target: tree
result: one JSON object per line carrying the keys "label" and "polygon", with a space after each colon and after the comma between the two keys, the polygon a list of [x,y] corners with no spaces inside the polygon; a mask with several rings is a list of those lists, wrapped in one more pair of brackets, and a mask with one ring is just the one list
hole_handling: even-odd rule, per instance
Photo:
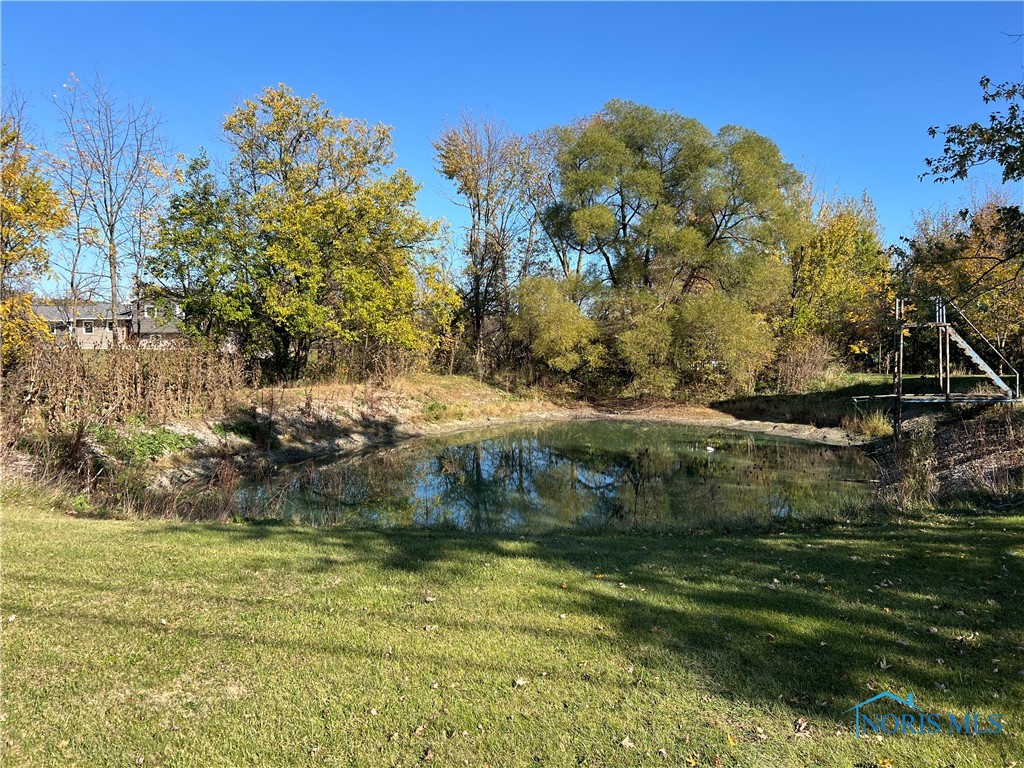
{"label": "tree", "polygon": [[[929,128],[929,135],[935,137],[941,133],[944,139],[943,156],[924,160],[928,169],[922,177],[931,176],[938,182],[966,180],[972,168],[994,161],[1001,167],[1002,183],[1020,182],[1024,177],[1024,115],[1020,109],[1024,98],[1024,82],[1007,82],[993,87],[989,78],[980,80],[985,104],[1006,103],[1005,111],[992,111],[987,125],[977,122],[964,125],[951,125],[942,130],[935,126]],[[1005,284],[1012,284],[1024,276],[1024,216],[1019,203],[1006,202],[996,208],[994,221],[990,214],[975,228],[996,235],[1002,244],[991,265],[993,271],[1000,270],[1003,264],[1010,267]],[[965,209],[960,216],[966,220],[970,213]]]}
{"label": "tree", "polygon": [[[610,351],[608,372],[626,377],[625,393],[668,395],[682,380],[694,385],[699,377],[678,355],[677,345],[693,338],[673,321],[688,297],[720,292],[724,308],[742,307],[745,319],[761,329],[765,315],[778,309],[786,294],[786,261],[806,237],[806,202],[801,177],[769,139],[747,129],[729,125],[714,134],[695,119],[623,101],[611,101],[600,112],[580,122],[557,130],[556,162],[558,199],[547,207],[541,219],[563,254],[584,253],[590,262],[584,270],[600,277],[607,288],[588,307],[603,328],[603,345]],[[731,368],[747,385],[743,365]]]}
{"label": "tree", "polygon": [[523,181],[524,194],[534,218],[541,227],[544,237],[540,244],[554,260],[556,273],[560,273],[572,299],[580,304],[588,292],[585,283],[586,252],[582,244],[572,235],[571,210],[561,203],[562,190],[558,159],[565,137],[579,134],[585,122],[578,122],[565,128],[550,128],[536,132],[526,138],[526,149],[529,160],[524,166]]}
{"label": "tree", "polygon": [[685,297],[676,308],[671,321],[673,336],[673,363],[681,378],[693,390],[712,392],[752,391],[757,376],[774,354],[774,338],[770,327],[763,316],[752,312],[743,300],[725,293],[709,291]]}
{"label": "tree", "polygon": [[0,142],[2,193],[0,200],[0,346],[3,350],[0,373],[5,365],[10,365],[26,347],[31,338],[47,330],[31,312],[31,302],[27,296],[27,283],[45,271],[48,266],[47,242],[66,220],[66,209],[44,174],[42,167],[33,153],[35,147],[25,140],[24,103],[13,95],[3,103],[3,112],[0,116]]}
{"label": "tree", "polygon": [[943,155],[925,160],[928,171],[921,177],[932,176],[938,182],[966,180],[971,169],[994,161],[1001,167],[1003,184],[1024,179],[1024,115],[1021,111],[1021,104],[1024,100],[1024,83],[1007,82],[993,87],[990,79],[986,76],[980,81],[984,104],[1006,103],[1005,111],[993,111],[989,116],[989,123],[985,125],[977,121],[966,125],[949,125],[944,130],[934,125],[927,130],[932,139],[941,134],[944,139]]}
{"label": "tree", "polygon": [[231,337],[246,354],[277,376],[301,376],[315,347],[328,356],[344,345],[351,363],[363,372],[386,372],[399,355],[428,353],[433,343],[425,327],[425,316],[440,317],[448,296],[419,258],[431,251],[438,225],[421,217],[414,208],[417,186],[404,170],[387,171],[393,160],[389,128],[334,115],[317,96],[301,97],[282,84],[238,105],[224,122],[224,135],[232,153],[223,183],[211,174],[204,156],[191,163],[162,223],[151,267],[167,294],[182,302],[188,327],[216,338]]}
{"label": "tree", "polygon": [[207,155],[201,150],[199,156],[189,162],[181,177],[181,189],[170,197],[168,209],[159,222],[154,254],[150,257],[149,268],[163,295],[179,306],[183,329],[195,340],[208,340],[218,347],[229,341],[238,326],[251,319],[248,286],[238,279],[237,269],[246,256],[243,232],[239,231],[230,197],[220,186],[210,167]]}
{"label": "tree", "polygon": [[714,135],[696,120],[624,101],[613,101],[581,125],[561,130],[563,146],[558,156],[561,196],[558,206],[549,212],[550,219],[562,222],[564,235],[601,263],[607,283],[619,288],[653,289],[666,300],[700,289],[714,286],[739,254],[750,248],[768,257],[780,257],[796,219],[793,201],[800,193],[801,175],[783,159],[776,146],[766,138],[743,128],[728,125]]}
{"label": "tree", "polygon": [[783,330],[790,342],[799,344],[806,334],[817,334],[838,347],[849,359],[877,351],[885,333],[878,321],[885,314],[891,271],[888,255],[881,244],[881,237],[872,201],[866,195],[860,200],[848,199],[826,202],[820,206],[815,217],[813,235],[807,243],[795,250],[791,258],[792,279],[790,313]]}
{"label": "tree", "polygon": [[512,332],[514,337],[524,345],[530,371],[539,365],[558,373],[571,374],[589,366],[594,367],[600,362],[602,349],[596,344],[597,328],[593,320],[582,313],[578,305],[565,294],[565,286],[552,278],[535,276],[523,279],[517,288],[515,312],[512,317]]}
{"label": "tree", "polygon": [[[142,264],[145,245],[139,241],[140,227],[155,215],[159,202],[153,193],[159,177],[166,175],[166,146],[160,134],[161,119],[145,101],[139,105],[121,101],[98,74],[91,83],[84,83],[73,74],[54,101],[62,126],[59,149],[53,154],[55,177],[72,203],[74,260],[71,275],[74,281],[81,272],[80,257],[83,246],[97,250],[108,280],[112,317],[118,317],[123,294],[136,287],[124,285],[124,267],[130,259]],[[77,287],[72,285],[72,294],[77,298]]]}
{"label": "tree", "polygon": [[463,252],[466,259],[463,305],[469,318],[470,343],[476,354],[476,369],[483,370],[485,359],[485,344],[490,346],[491,357],[500,357],[503,326],[486,328],[489,317],[503,318],[509,314],[514,287],[529,270],[537,255],[541,231],[535,208],[530,206],[529,185],[534,172],[528,145],[523,138],[509,131],[503,123],[491,118],[476,118],[464,113],[456,123],[445,125],[434,143],[438,171],[456,184],[457,202],[469,211],[470,221],[466,228]]}
{"label": "tree", "polygon": [[968,217],[947,211],[921,215],[916,224],[916,232],[899,252],[900,270],[908,297],[923,306],[931,296],[941,295],[952,298],[970,317],[973,323],[1009,358],[1020,358],[1024,343],[1024,271],[1011,259],[1006,258],[1008,237],[1002,216],[1007,207],[1005,194],[993,192],[973,204],[974,212]]}

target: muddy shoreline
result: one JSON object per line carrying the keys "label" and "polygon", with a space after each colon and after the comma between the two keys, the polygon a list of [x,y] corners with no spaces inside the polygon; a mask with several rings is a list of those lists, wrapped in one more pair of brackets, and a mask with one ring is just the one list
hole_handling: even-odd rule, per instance
{"label": "muddy shoreline", "polygon": [[185,485],[209,479],[226,459],[244,476],[262,475],[289,464],[329,457],[338,457],[377,446],[389,446],[413,439],[510,425],[600,419],[668,424],[732,430],[797,439],[833,446],[854,446],[867,443],[869,439],[840,428],[821,428],[803,424],[740,419],[707,407],[670,405],[623,409],[545,403],[542,408],[521,410],[515,413],[436,422],[404,419],[397,413],[373,417],[364,414],[356,418],[343,417],[336,413],[313,414],[285,411],[274,414],[275,446],[260,447],[239,438],[215,434],[210,424],[191,425],[181,430],[196,437],[199,443],[193,451],[168,457],[156,469],[154,483],[165,488]]}

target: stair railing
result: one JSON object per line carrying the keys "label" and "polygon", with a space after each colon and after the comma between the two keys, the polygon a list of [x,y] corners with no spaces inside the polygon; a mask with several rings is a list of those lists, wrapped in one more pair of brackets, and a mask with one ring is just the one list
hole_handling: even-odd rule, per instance
{"label": "stair railing", "polygon": [[1022,395],[1020,382],[1021,378],[1020,373],[989,339],[977,328],[957,305],[951,299],[946,299],[945,304],[951,305],[960,317],[988,346],[1004,365],[1012,372],[1015,381],[1014,390],[1014,397],[1019,399]]}

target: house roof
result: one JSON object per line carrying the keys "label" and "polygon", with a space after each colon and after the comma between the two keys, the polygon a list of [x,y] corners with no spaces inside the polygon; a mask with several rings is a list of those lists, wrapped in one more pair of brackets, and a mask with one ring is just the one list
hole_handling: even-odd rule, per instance
{"label": "house roof", "polygon": [[[155,334],[165,334],[176,333],[180,330],[175,318],[167,315],[159,317],[137,317],[138,333]],[[49,323],[70,323],[72,319],[70,306],[66,304],[52,304],[34,303],[33,312]],[[102,302],[84,302],[77,305],[74,320],[91,320],[95,322],[108,322],[111,318],[110,305]],[[118,316],[119,322],[134,322],[133,309],[130,305],[120,309]]]}
{"label": "house roof", "polygon": [[[69,322],[71,318],[71,307],[67,304],[49,304],[35,303],[32,310],[45,320],[52,322]],[[110,304],[99,302],[84,302],[77,305],[74,319],[97,320],[111,320]],[[119,310],[119,318],[123,320],[130,319],[131,315],[131,308]]]}

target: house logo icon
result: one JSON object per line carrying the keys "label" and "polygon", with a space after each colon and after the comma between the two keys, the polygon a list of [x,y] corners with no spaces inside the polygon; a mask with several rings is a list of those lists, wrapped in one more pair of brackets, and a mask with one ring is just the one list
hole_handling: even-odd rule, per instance
{"label": "house logo icon", "polygon": [[[913,692],[909,692],[905,699],[886,691],[885,691],[863,701],[843,713],[854,711],[855,715],[855,732],[858,739],[861,735],[861,724],[862,718],[861,709],[881,699],[890,699],[908,708],[921,712],[920,708],[915,705]],[[873,731],[877,733],[884,722],[885,717],[898,717],[887,712],[885,715],[878,716],[878,720],[873,720],[865,714],[864,718]],[[901,727],[905,721],[903,717],[897,718]],[[913,715],[907,715],[911,720],[915,719]],[[903,728],[894,728],[893,733]]]}
{"label": "house logo icon", "polygon": [[[921,709],[915,701],[913,692],[908,692],[905,698],[887,691],[884,691],[844,711],[855,713],[855,734],[858,739],[864,734],[887,735],[900,734],[921,735],[946,733],[950,735],[997,735],[1005,732],[1002,715],[997,713],[982,714],[969,712],[962,714],[929,712]],[[900,705],[884,712],[865,712],[866,708],[881,700]]]}

